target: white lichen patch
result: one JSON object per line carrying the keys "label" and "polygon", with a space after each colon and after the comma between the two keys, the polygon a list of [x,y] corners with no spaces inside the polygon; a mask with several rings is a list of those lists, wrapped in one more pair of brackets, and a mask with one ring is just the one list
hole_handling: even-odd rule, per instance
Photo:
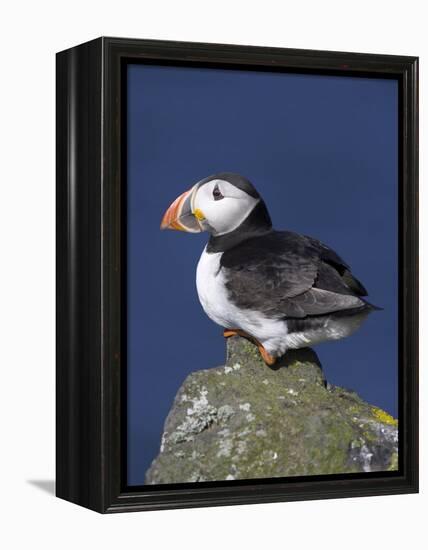
{"label": "white lichen patch", "polygon": [[387,439],[391,439],[394,444],[398,444],[398,430],[389,426],[387,427],[382,427],[381,426],[380,431],[386,438]]}
{"label": "white lichen patch", "polygon": [[229,374],[229,373],[233,372],[234,369],[233,368],[229,366],[225,366],[224,368],[224,372],[225,374]]}
{"label": "white lichen patch", "polygon": [[362,467],[364,472],[371,472],[371,463],[373,456],[373,454],[368,447],[366,443],[363,439],[358,439],[360,440],[355,440],[351,442],[351,449],[354,455],[352,459],[355,463],[356,462],[360,463]]}
{"label": "white lichen patch", "polygon": [[198,397],[190,399],[192,406],[187,409],[185,419],[168,438],[170,442],[174,444],[186,441],[190,441],[194,439],[194,434],[198,434],[208,427],[217,420],[217,409],[213,406],[209,404],[207,396],[208,392],[205,387],[202,387]]}
{"label": "white lichen patch", "polygon": [[218,420],[220,423],[227,422],[234,413],[235,412],[233,408],[229,405],[224,405],[220,407],[219,406],[217,413]]}
{"label": "white lichen patch", "polygon": [[226,478],[226,480],[235,480],[235,478],[232,474],[228,474]]}
{"label": "white lichen patch", "polygon": [[241,367],[242,366],[238,363],[236,363],[232,366],[233,370],[235,370],[236,371],[240,369]]}
{"label": "white lichen patch", "polygon": [[217,453],[217,458],[224,457],[229,457],[231,454],[233,445],[232,440],[228,439],[223,439],[219,441],[219,449]]}
{"label": "white lichen patch", "polygon": [[287,391],[288,394],[293,395],[298,395],[298,392],[295,390],[291,388]]}
{"label": "white lichen patch", "polygon": [[164,431],[161,438],[160,453],[164,452],[165,448],[166,438],[167,440],[168,432],[166,431]]}
{"label": "white lichen patch", "polygon": [[208,400],[208,390],[203,386],[199,391],[199,395],[194,398],[187,397],[186,401],[191,402],[191,406],[186,409],[186,416],[184,420],[167,439],[166,433],[163,436],[162,451],[166,441],[175,444],[194,440],[194,435],[198,434],[215,423],[220,424],[226,423],[235,412],[233,408],[229,405],[224,405],[218,408],[210,404]]}
{"label": "white lichen patch", "polygon": [[269,383],[270,382],[266,379],[262,380],[262,382],[264,385],[268,385]]}
{"label": "white lichen patch", "polygon": [[240,455],[246,452],[247,448],[245,441],[239,441],[237,445],[236,451],[238,455]]}
{"label": "white lichen patch", "polygon": [[247,403],[240,404],[239,407],[242,410],[247,412],[250,411],[251,405],[250,403],[246,402]]}
{"label": "white lichen patch", "polygon": [[377,435],[379,437],[381,437],[394,445],[398,445],[398,429],[396,426],[392,426],[384,423],[374,422],[370,419],[368,423],[372,429]]}
{"label": "white lichen patch", "polygon": [[370,466],[371,464],[371,460],[373,456],[373,452],[372,454],[366,444],[361,447],[360,454],[363,460],[363,468],[365,472],[370,472],[371,470]]}
{"label": "white lichen patch", "polygon": [[255,420],[255,415],[251,413],[247,414],[246,417],[247,421],[251,422],[251,421]]}
{"label": "white lichen patch", "polygon": [[199,398],[195,398],[191,399],[191,401],[193,405],[192,407],[187,409],[187,414],[190,415],[197,414],[205,410],[208,405],[208,400],[207,398],[208,392],[204,386],[200,391],[200,393]]}

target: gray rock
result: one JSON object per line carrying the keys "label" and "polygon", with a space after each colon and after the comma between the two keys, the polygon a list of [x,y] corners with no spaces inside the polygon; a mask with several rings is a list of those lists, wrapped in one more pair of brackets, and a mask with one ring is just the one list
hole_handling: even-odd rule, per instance
{"label": "gray rock", "polygon": [[227,361],[225,366],[198,371],[189,375],[179,390],[165,423],[159,455],[155,459],[146,473],[146,484],[155,484],[263,478],[392,470],[398,468],[398,436],[397,421],[384,411],[363,401],[354,392],[327,384],[316,354],[310,349],[289,351],[274,370],[262,362],[254,345],[239,337],[232,337],[227,340]]}

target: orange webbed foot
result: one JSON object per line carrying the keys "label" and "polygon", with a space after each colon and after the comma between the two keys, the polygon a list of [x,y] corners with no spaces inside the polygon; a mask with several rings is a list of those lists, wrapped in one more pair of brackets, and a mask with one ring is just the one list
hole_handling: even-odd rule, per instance
{"label": "orange webbed foot", "polygon": [[258,343],[258,349],[262,358],[263,358],[264,362],[269,366],[273,366],[276,362],[276,358],[269,354],[261,343]]}
{"label": "orange webbed foot", "polygon": [[261,343],[255,338],[244,331],[240,329],[224,329],[223,336],[227,338],[238,335],[247,339],[257,346],[260,354],[265,363],[269,366],[273,366],[276,362],[276,358],[269,354]]}

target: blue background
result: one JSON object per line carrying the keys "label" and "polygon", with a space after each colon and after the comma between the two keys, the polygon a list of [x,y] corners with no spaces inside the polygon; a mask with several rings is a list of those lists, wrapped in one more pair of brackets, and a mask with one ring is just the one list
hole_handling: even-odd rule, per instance
{"label": "blue background", "polygon": [[319,238],[339,253],[367,288],[371,302],[385,309],[370,316],[360,331],[349,338],[315,347],[329,382],[354,390],[371,403],[397,415],[397,81],[391,80],[209,69],[129,65],[128,76],[128,484],[144,484],[144,473],[158,452],[163,423],[178,388],[191,371],[223,364],[226,351],[221,329],[206,317],[198,302],[195,285],[195,269],[208,235],[159,230],[160,219],[171,202],[199,179],[221,170],[241,173],[250,179],[264,198],[276,229],[290,229]]}

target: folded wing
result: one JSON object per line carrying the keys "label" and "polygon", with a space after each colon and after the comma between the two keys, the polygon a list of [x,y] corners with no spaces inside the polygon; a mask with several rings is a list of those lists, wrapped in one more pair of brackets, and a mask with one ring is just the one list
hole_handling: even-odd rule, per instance
{"label": "folded wing", "polygon": [[222,257],[221,264],[230,298],[240,308],[260,311],[270,318],[301,317],[327,314],[332,312],[363,307],[367,304],[359,297],[367,294],[359,281],[353,276],[347,264],[332,250],[314,239],[290,232],[272,232],[266,235],[251,239],[225,252]]}

